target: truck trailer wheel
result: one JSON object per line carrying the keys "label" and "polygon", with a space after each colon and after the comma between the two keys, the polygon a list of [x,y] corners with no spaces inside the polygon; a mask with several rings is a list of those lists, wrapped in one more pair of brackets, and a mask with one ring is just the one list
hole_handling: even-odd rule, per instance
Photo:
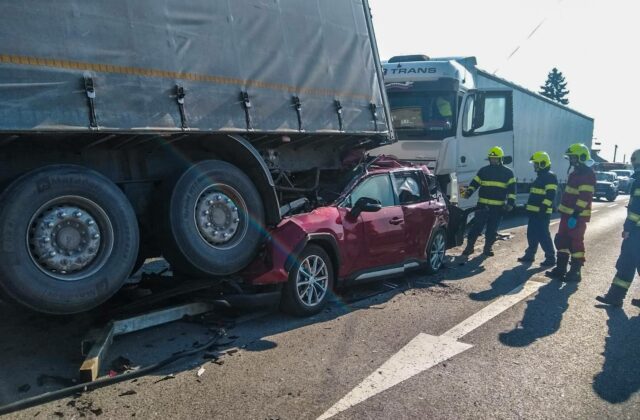
{"label": "truck trailer wheel", "polygon": [[97,172],[76,165],[52,165],[30,172],[13,182],[0,196],[0,286],[9,297],[19,303],[37,311],[54,314],[70,314],[86,311],[99,305],[119,290],[130,274],[136,259],[139,237],[135,213],[127,198],[115,184]]}
{"label": "truck trailer wheel", "polygon": [[233,274],[245,268],[253,259],[264,235],[264,209],[260,195],[253,183],[243,171],[226,162],[210,160],[197,163],[190,167],[174,182],[166,185],[161,204],[162,211],[160,215],[162,224],[161,243],[164,256],[174,269],[192,276],[220,276]]}

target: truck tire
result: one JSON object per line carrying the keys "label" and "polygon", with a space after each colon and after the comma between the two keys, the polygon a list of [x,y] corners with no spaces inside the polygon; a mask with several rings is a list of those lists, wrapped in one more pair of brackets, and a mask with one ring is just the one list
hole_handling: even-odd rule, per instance
{"label": "truck tire", "polygon": [[197,163],[190,167],[173,182],[166,184],[161,205],[161,243],[163,254],[173,269],[191,276],[222,276],[236,273],[246,267],[253,259],[264,236],[264,209],[260,194],[248,176],[240,169],[226,162],[210,160]]}
{"label": "truck tire", "polygon": [[323,248],[317,245],[311,244],[306,247],[298,257],[297,262],[290,271],[288,281],[282,290],[281,308],[284,312],[296,316],[309,316],[319,313],[327,304],[334,285],[334,271],[331,258]]}
{"label": "truck tire", "polygon": [[138,252],[139,234],[135,213],[127,198],[115,184],[97,172],[76,165],[52,165],[28,173],[14,181],[0,196],[0,288],[13,300],[36,311],[54,314],[72,314],[89,310],[104,302],[120,289],[131,273]]}

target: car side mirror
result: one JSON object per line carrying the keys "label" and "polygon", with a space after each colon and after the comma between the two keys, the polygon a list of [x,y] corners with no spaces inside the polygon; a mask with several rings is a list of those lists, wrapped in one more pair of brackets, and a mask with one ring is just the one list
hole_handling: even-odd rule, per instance
{"label": "car side mirror", "polygon": [[382,205],[378,200],[366,197],[360,197],[355,204],[351,210],[349,214],[351,217],[356,218],[363,212],[377,212],[382,209]]}
{"label": "car side mirror", "polygon": [[509,165],[513,163],[513,157],[511,156],[505,156],[503,159],[503,163],[507,165]]}

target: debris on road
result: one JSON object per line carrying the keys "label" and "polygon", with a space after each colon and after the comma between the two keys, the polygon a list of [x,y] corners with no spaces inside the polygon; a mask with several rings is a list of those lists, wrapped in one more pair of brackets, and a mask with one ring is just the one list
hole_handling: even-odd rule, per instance
{"label": "debris on road", "polygon": [[197,377],[201,377],[205,372],[205,368],[204,367],[200,367],[200,368],[197,373]]}
{"label": "debris on road", "polygon": [[119,397],[135,395],[138,393],[134,390],[129,390],[124,392],[120,394],[119,393]]}
{"label": "debris on road", "polygon": [[170,374],[160,379],[153,383],[157,383],[162,382],[168,380],[175,379],[175,375],[174,374]]}

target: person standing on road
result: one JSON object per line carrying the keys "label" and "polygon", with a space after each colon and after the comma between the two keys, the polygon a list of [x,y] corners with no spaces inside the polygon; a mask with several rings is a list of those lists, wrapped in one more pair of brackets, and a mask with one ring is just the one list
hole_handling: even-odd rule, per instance
{"label": "person standing on road", "polygon": [[[557,261],[554,269],[545,273],[548,277],[569,282],[581,282],[581,270],[585,262],[585,254],[584,237],[586,232],[587,224],[590,220],[593,197],[595,190],[596,179],[595,174],[591,167],[594,163],[590,155],[590,150],[585,144],[572,144],[565,153],[565,157],[569,159],[573,171],[571,172],[558,210],[562,213],[558,233],[555,238],[555,243],[557,250]],[[571,268],[567,274],[567,268],[571,258]]]}
{"label": "person standing on road", "polygon": [[475,243],[486,225],[484,255],[493,257],[492,247],[496,240],[498,228],[505,211],[510,212],[515,206],[515,185],[516,181],[512,170],[503,165],[504,152],[502,148],[495,146],[489,152],[488,157],[490,164],[480,169],[468,188],[462,194],[462,198],[469,198],[479,189],[478,205],[475,212],[475,220],[467,239],[467,244],[462,255],[467,256],[473,254]]}
{"label": "person standing on road", "polygon": [[[622,306],[623,301],[630,287],[635,276],[636,270],[640,275],[640,150],[636,150],[632,155],[631,162],[634,167],[635,172],[632,177],[634,180],[630,192],[630,201],[628,207],[628,214],[624,226],[622,236],[624,239],[622,244],[621,253],[616,265],[617,272],[614,278],[609,290],[606,295],[596,297],[596,300],[602,303],[618,307]],[[633,305],[640,306],[639,300],[634,300]]]}
{"label": "person standing on road", "polygon": [[546,152],[538,151],[531,157],[530,161],[534,166],[537,176],[531,187],[528,202],[526,208],[529,218],[527,233],[528,246],[523,257],[517,259],[523,263],[533,263],[539,244],[545,253],[545,259],[540,265],[544,267],[552,267],[556,265],[555,250],[549,229],[550,221],[550,216],[553,210],[553,206],[558,186],[558,181],[556,175],[550,171],[551,165],[550,157]]}

